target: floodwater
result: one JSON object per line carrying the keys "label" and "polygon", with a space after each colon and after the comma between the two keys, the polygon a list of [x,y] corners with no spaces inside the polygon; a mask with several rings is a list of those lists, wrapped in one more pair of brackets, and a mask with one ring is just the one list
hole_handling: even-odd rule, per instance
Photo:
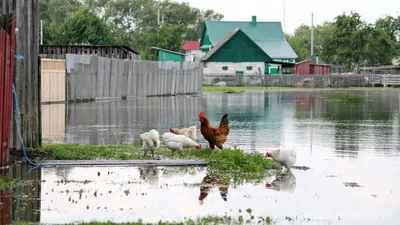
{"label": "floodwater", "polygon": [[[58,224],[92,220],[122,222],[142,220],[146,222],[156,222],[160,220],[176,221],[205,216],[248,216],[245,210],[251,207],[253,216],[269,216],[279,224],[347,224],[352,225],[397,224],[400,219],[400,92],[352,92],[366,97],[369,101],[360,104],[325,101],[328,91],[307,92],[259,92],[236,94],[205,94],[201,97],[171,97],[85,103],[70,105],[63,110],[66,115],[65,124],[59,124],[62,128],[43,122],[47,130],[47,138],[61,142],[87,144],[117,144],[132,145],[137,144],[138,134],[156,128],[161,134],[170,128],[198,124],[197,117],[199,111],[203,111],[215,127],[224,113],[229,113],[231,132],[225,147],[236,145],[246,151],[264,152],[269,148],[295,145],[298,153],[297,166],[310,166],[309,170],[293,170],[286,178],[280,180],[273,176],[258,184],[246,183],[224,189],[213,187],[203,202],[199,202],[200,188],[207,174],[204,168],[178,168],[170,167],[160,168],[112,167],[69,167],[35,169],[30,171],[29,179],[40,180],[24,188],[17,208],[19,190],[14,190],[10,193],[2,193],[3,197],[12,194],[12,218],[48,224]],[[10,170],[11,176],[22,178],[29,167],[16,165]],[[47,117],[49,122],[58,116],[50,113]],[[199,142],[207,145],[198,131]],[[265,183],[272,183],[272,188],[267,188]],[[58,111],[48,108],[47,112]]]}

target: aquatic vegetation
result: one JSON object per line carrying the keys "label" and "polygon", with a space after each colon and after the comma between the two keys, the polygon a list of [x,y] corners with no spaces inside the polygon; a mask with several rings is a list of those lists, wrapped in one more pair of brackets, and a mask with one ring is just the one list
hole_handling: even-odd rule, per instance
{"label": "aquatic vegetation", "polygon": [[354,95],[346,93],[345,93],[339,92],[341,93],[332,94],[328,95],[327,99],[330,100],[344,101],[355,102],[361,102],[365,101],[365,97],[364,96]]}

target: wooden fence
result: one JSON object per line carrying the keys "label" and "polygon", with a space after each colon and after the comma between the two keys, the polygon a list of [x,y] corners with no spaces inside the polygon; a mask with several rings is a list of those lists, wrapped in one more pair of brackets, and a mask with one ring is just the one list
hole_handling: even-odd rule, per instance
{"label": "wooden fence", "polygon": [[41,59],[41,97],[42,103],[59,102],[66,102],[66,83],[65,60],[59,59]]}
{"label": "wooden fence", "polygon": [[385,87],[393,85],[400,85],[400,75],[384,75],[380,74],[352,75],[296,75],[292,74],[276,75],[263,75],[262,77],[259,75],[249,75],[245,76],[241,75],[207,75],[203,75],[203,84],[212,85],[221,82],[225,82],[227,86],[250,86],[254,85],[290,87],[315,87],[319,88],[326,87],[332,87],[336,88],[345,87],[360,87],[383,86]]}
{"label": "wooden fence", "polygon": [[[39,0],[31,0],[27,1],[17,0],[1,0],[0,9],[0,13],[15,13],[16,17],[16,26],[18,29],[15,35],[16,41],[15,50],[12,54],[12,59],[15,53],[24,57],[20,60],[15,60],[15,72],[14,79],[19,102],[20,115],[17,115],[21,124],[22,137],[26,147],[38,147],[41,143],[41,125],[40,83],[39,41]],[[11,149],[21,149],[15,122],[13,124],[11,138]]]}
{"label": "wooden fence", "polygon": [[164,62],[137,60],[129,60],[113,59],[96,56],[67,54],[66,59],[67,85],[67,101],[73,100],[84,99],[111,98],[156,96],[185,94],[194,94],[201,93],[202,79],[202,67],[200,63],[196,62],[185,62],[181,63],[175,62]]}
{"label": "wooden fence", "polygon": [[13,100],[12,91],[12,86],[14,79],[14,60],[15,38],[15,27],[16,23],[15,18],[15,14],[11,14],[1,15],[0,13],[0,169],[7,166],[9,161],[10,145],[10,135],[12,116],[12,104]]}

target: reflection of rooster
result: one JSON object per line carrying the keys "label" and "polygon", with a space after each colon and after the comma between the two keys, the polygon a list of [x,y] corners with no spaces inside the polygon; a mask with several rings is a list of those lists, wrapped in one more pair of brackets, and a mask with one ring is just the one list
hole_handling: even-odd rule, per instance
{"label": "reflection of rooster", "polygon": [[296,189],[296,178],[293,173],[289,172],[287,172],[276,177],[276,179],[270,184],[267,183],[266,186],[267,189],[272,189],[277,191],[292,192]]}
{"label": "reflection of rooster", "polygon": [[220,124],[218,128],[213,128],[210,123],[208,119],[204,116],[204,112],[200,112],[199,115],[199,120],[201,123],[201,133],[205,139],[209,142],[210,148],[214,149],[216,145],[218,148],[223,149],[223,145],[226,141],[230,131],[228,118],[228,114],[225,114],[222,118],[220,122]]}
{"label": "reflection of rooster", "polygon": [[206,198],[213,187],[218,186],[219,186],[220,195],[224,201],[227,201],[228,187],[228,185],[226,185],[222,184],[222,178],[218,176],[212,176],[209,175],[205,176],[200,187],[200,191],[199,200],[201,204],[203,203],[205,198]]}

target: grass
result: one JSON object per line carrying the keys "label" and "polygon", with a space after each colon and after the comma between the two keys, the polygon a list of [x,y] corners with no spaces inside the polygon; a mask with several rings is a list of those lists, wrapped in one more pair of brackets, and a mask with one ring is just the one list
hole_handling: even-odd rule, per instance
{"label": "grass", "polygon": [[328,95],[327,99],[330,100],[342,101],[353,102],[361,102],[365,101],[365,97],[363,96],[356,95],[352,95],[347,93],[336,93],[334,94]]}
{"label": "grass", "polygon": [[[246,153],[242,150],[235,147],[233,149],[213,150],[206,148],[200,150],[196,149],[190,149],[184,150],[182,155],[175,153],[173,157],[171,150],[166,148],[159,148],[156,152],[155,158],[170,159],[192,159],[203,160],[208,162],[207,170],[211,176],[222,176],[226,182],[231,181],[237,184],[246,181],[261,181],[265,176],[267,170],[276,168],[272,160],[264,158],[264,155],[257,153]],[[90,145],[68,144],[48,144],[35,149],[28,149],[27,153],[30,158],[36,161],[45,160],[99,160],[103,159],[136,160],[152,159],[149,156],[143,157],[143,151],[139,148],[131,146],[110,146]]]}
{"label": "grass", "polygon": [[249,91],[307,91],[323,91],[342,90],[365,91],[399,91],[400,89],[400,88],[394,88],[389,87],[387,88],[373,87],[375,88],[369,87],[361,87],[339,88],[313,88],[291,87],[272,87],[250,86],[242,86],[238,87],[234,86],[203,86],[201,90],[205,93],[241,93]]}
{"label": "grass", "polygon": [[24,181],[22,180],[18,180],[8,177],[4,176],[0,176],[0,190],[5,190],[20,186],[21,185],[22,185]]}
{"label": "grass", "polygon": [[[194,219],[185,219],[184,222],[172,222],[160,221],[157,223],[146,223],[141,220],[139,220],[136,222],[123,223],[103,222],[96,222],[96,221],[85,223],[73,223],[79,225],[153,225],[211,225],[218,225],[222,224],[231,225],[239,225],[252,223],[265,224],[272,224],[273,222],[270,217],[267,216],[266,218],[262,217],[256,217],[250,214],[241,215],[237,217],[225,216],[211,216]],[[34,223],[29,223],[25,221],[17,221],[13,224],[17,225],[21,225],[36,224]],[[71,224],[63,224],[66,225],[73,225]]]}

